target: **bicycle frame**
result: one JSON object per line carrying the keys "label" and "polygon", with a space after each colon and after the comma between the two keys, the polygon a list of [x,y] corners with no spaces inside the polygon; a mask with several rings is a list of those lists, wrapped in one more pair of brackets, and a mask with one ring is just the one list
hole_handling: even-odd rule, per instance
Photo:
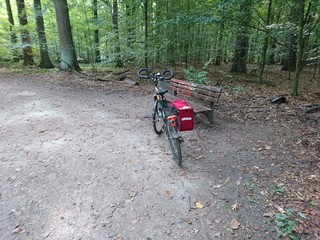
{"label": "bicycle frame", "polygon": [[[166,125],[168,124],[173,128],[177,128],[178,126],[177,118],[178,120],[178,118],[176,114],[169,114],[165,111],[169,109],[169,107],[165,97],[164,98],[164,94],[155,94],[154,99],[154,100],[159,102],[161,106],[161,110],[162,114],[161,116],[165,125],[165,126],[162,126],[164,131],[165,130],[166,130]],[[176,130],[174,136],[171,137],[179,137],[179,133],[178,130]]]}

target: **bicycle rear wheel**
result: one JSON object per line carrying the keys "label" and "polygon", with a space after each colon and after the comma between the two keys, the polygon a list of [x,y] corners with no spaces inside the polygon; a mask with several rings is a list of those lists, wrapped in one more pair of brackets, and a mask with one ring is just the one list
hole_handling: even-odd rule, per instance
{"label": "bicycle rear wheel", "polygon": [[181,147],[180,142],[181,144],[180,138],[178,134],[178,130],[174,127],[171,127],[169,123],[167,123],[167,134],[170,145],[171,150],[173,155],[173,158],[177,164],[177,165],[181,166],[182,162],[182,156]]}
{"label": "bicycle rear wheel", "polygon": [[161,135],[163,132],[163,122],[162,113],[160,107],[160,102],[156,100],[155,99],[154,103],[152,115],[153,125],[154,130],[156,134]]}

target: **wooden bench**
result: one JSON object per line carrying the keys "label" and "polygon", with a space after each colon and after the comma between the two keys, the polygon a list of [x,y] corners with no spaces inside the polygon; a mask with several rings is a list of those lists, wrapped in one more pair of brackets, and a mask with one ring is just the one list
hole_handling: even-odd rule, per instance
{"label": "wooden bench", "polygon": [[214,118],[213,111],[214,105],[218,103],[223,89],[217,87],[207,86],[176,79],[171,79],[168,89],[169,90],[166,96],[167,100],[171,102],[177,99],[181,99],[182,98],[186,100],[193,108],[195,115],[200,113],[206,116],[211,124]]}

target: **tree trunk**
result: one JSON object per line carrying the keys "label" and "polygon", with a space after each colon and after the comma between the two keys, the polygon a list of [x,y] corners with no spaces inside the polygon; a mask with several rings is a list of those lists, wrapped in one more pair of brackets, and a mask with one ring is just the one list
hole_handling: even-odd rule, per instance
{"label": "tree trunk", "polygon": [[133,20],[133,16],[135,15],[136,9],[134,2],[131,2],[131,6],[128,4],[126,4],[126,17],[127,33],[127,47],[128,47],[130,52],[129,53],[127,57],[128,61],[131,63],[133,63],[135,61],[135,57],[133,53],[134,51],[134,43],[136,39],[135,20]]}
{"label": "tree trunk", "polygon": [[[185,69],[187,70],[189,66],[189,49],[190,51],[189,46],[190,48],[189,42],[190,28],[190,24],[191,23],[187,22],[187,27],[186,31],[187,31],[185,38],[186,38],[185,45]],[[188,0],[187,3],[187,14],[189,17],[190,13],[190,0]]]}
{"label": "tree trunk", "polygon": [[299,20],[298,25],[297,49],[296,65],[295,70],[294,78],[292,84],[292,93],[293,97],[298,95],[298,91],[299,77],[303,67],[304,49],[305,45],[304,30],[305,23],[304,16],[304,10],[305,0],[296,0],[294,4],[297,4],[298,12],[298,16]]}
{"label": "tree trunk", "polygon": [[[94,32],[94,46],[95,58],[95,62],[101,62],[100,44],[99,37],[99,32],[98,27],[95,27]],[[92,4],[93,8],[93,19],[96,26],[98,18],[98,13],[97,0],[93,0]]]}
{"label": "tree trunk", "polygon": [[12,51],[13,61],[15,62],[19,62],[19,55],[17,49],[16,51],[17,38],[16,33],[13,31],[14,21],[11,7],[10,0],[6,0],[6,7],[7,11],[8,19],[10,25],[9,27],[10,31],[10,35],[12,46]]}
{"label": "tree trunk", "polygon": [[247,70],[246,65],[248,52],[249,42],[249,38],[248,27],[251,21],[251,9],[252,1],[250,0],[245,0],[240,3],[240,13],[243,13],[240,20],[237,34],[236,39],[234,57],[232,67],[230,71],[230,72],[235,73],[247,73]]}
{"label": "tree trunk", "polygon": [[[259,70],[259,76],[258,83],[261,84],[263,80],[263,75],[266,62],[267,53],[269,41],[269,38],[268,33],[269,35],[268,29],[264,38],[264,42],[262,50],[262,57]],[[272,0],[269,0],[268,7],[267,17],[266,22],[266,26],[269,26],[271,17],[272,4]]]}
{"label": "tree trunk", "polygon": [[113,27],[115,32],[116,44],[115,50],[116,58],[116,67],[123,67],[123,62],[121,58],[121,51],[120,44],[119,31],[118,14],[118,2],[117,0],[113,0],[113,12],[112,17]]}
{"label": "tree trunk", "polygon": [[35,62],[34,62],[30,36],[29,31],[24,28],[24,27],[28,25],[27,17],[26,13],[25,4],[24,0],[17,0],[17,5],[18,13],[19,23],[22,28],[21,33],[23,48],[23,58],[24,62],[22,63],[26,66],[31,66],[35,65]]}
{"label": "tree trunk", "polygon": [[291,71],[289,72],[295,71],[296,67],[296,60],[297,54],[296,56],[297,48],[297,34],[296,27],[299,20],[299,11],[298,7],[296,3],[294,3],[294,5],[292,9],[291,10],[290,17],[290,21],[291,25],[289,28],[286,43],[287,49],[286,47],[287,53],[283,60],[283,65],[282,70],[287,71]]}
{"label": "tree trunk", "polygon": [[239,32],[236,38],[236,43],[233,62],[230,72],[235,73],[247,73],[246,62],[248,50],[249,38],[248,34],[244,32]]}
{"label": "tree trunk", "polygon": [[41,5],[41,1],[39,0],[34,0],[34,9],[36,21],[38,38],[39,38],[40,50],[40,62],[39,67],[42,68],[54,68],[54,66],[51,61],[49,55],[48,50],[46,37],[44,23],[43,18]]}
{"label": "tree trunk", "polygon": [[74,70],[79,71],[81,70],[78,64],[75,51],[72,35],[70,22],[69,15],[68,5],[67,0],[54,0],[54,3],[58,28],[60,45],[61,59],[61,61],[60,66],[61,70],[67,71]]}
{"label": "tree trunk", "polygon": [[145,40],[145,67],[148,67],[148,0],[144,0],[144,25],[145,29],[143,30],[145,30],[144,34]]}

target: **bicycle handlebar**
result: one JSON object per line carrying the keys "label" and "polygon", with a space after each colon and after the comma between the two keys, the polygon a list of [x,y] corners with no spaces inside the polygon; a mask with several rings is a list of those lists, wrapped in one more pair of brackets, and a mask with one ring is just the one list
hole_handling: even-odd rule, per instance
{"label": "bicycle handlebar", "polygon": [[167,69],[165,70],[161,73],[155,73],[150,70],[151,69],[145,68],[140,68],[137,73],[138,77],[145,79],[150,79],[155,81],[156,80],[169,80],[173,77],[174,73],[171,69]]}

